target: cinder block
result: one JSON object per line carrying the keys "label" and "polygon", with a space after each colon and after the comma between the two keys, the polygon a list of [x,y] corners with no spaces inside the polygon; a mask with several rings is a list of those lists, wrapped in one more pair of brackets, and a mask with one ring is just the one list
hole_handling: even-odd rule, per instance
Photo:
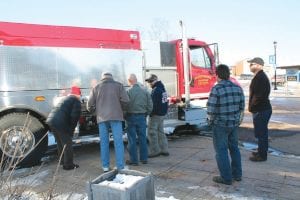
{"label": "cinder block", "polygon": [[[115,170],[108,172],[101,175],[92,181],[87,183],[87,187],[88,197],[89,200],[155,200],[155,195],[153,175],[150,173],[145,173],[133,170]],[[106,185],[98,184],[106,180],[110,181],[114,179],[118,173],[121,174],[136,176],[142,176],[143,178],[139,180],[135,183],[129,187],[123,187],[119,188]]]}

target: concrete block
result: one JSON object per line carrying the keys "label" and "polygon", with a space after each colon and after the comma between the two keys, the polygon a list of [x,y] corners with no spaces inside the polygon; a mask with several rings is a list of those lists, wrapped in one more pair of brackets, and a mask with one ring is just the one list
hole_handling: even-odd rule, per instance
{"label": "concrete block", "polygon": [[[89,200],[100,200],[98,199],[105,200],[139,200],[143,199],[148,200],[155,200],[155,196],[154,183],[153,175],[150,173],[144,173],[139,171],[131,170],[114,170],[109,172],[108,172],[101,175],[92,181],[87,183],[87,191]],[[122,174],[136,176],[141,176],[142,178],[129,187],[125,185],[121,187],[115,187],[115,186],[99,184],[104,181],[111,181],[115,178],[117,174]]]}

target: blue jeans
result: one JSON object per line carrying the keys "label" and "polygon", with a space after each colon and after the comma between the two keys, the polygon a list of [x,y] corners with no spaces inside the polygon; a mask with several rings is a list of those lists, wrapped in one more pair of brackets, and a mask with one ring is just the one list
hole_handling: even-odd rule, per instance
{"label": "blue jeans", "polygon": [[266,111],[262,111],[255,113],[252,114],[253,120],[254,130],[255,136],[258,140],[258,151],[259,155],[263,158],[267,158],[268,146],[268,125],[270,118],[272,114],[272,110],[264,110]]}
{"label": "blue jeans", "polygon": [[124,147],[122,134],[122,121],[117,121],[114,120],[110,121],[100,122],[98,125],[99,129],[100,141],[100,147],[101,155],[102,167],[105,168],[109,168],[110,164],[109,141],[109,128],[111,128],[113,136],[114,146],[115,150],[116,164],[118,170],[123,169],[124,167]]}
{"label": "blue jeans", "polygon": [[[234,178],[241,178],[242,176],[242,172],[241,157],[240,152],[238,146],[238,135],[237,131],[238,127],[224,127],[216,125],[213,125],[213,141],[214,147],[216,154],[216,159],[220,175],[226,182],[231,182],[233,177]],[[229,159],[228,152],[228,148],[230,153],[231,161],[231,165]]]}
{"label": "blue jeans", "polygon": [[130,161],[134,163],[138,163],[137,146],[137,138],[135,137],[138,137],[139,149],[139,159],[142,161],[147,161],[148,155],[148,151],[146,135],[146,118],[145,114],[131,114],[126,117],[128,128],[127,127],[128,133],[128,149],[130,157]]}

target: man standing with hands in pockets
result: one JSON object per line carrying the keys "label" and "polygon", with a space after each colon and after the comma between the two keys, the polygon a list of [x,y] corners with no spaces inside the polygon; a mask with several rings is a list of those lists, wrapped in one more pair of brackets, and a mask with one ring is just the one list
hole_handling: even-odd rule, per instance
{"label": "man standing with hands in pockets", "polygon": [[[215,157],[220,174],[220,176],[213,177],[214,182],[228,185],[232,185],[232,180],[238,181],[242,181],[242,172],[241,157],[238,145],[238,127],[242,122],[245,104],[245,98],[241,87],[233,83],[229,80],[230,76],[230,71],[227,65],[222,64],[217,66],[216,73],[218,83],[212,88],[208,99],[207,106],[208,122],[211,124],[213,132],[213,142],[216,155]],[[231,162],[228,155],[228,150],[230,151]]]}
{"label": "man standing with hands in pockets", "polygon": [[128,134],[128,147],[130,158],[131,159],[126,161],[126,164],[131,165],[138,165],[137,143],[136,138],[138,136],[139,152],[139,159],[141,163],[146,164],[148,157],[148,151],[146,133],[146,116],[150,114],[152,111],[153,106],[151,97],[149,93],[137,83],[137,79],[135,74],[130,74],[128,78],[128,82],[130,87],[127,92],[129,97],[129,104],[127,108],[126,118]]}
{"label": "man standing with hands in pockets", "polygon": [[98,84],[94,87],[90,93],[89,99],[87,103],[87,110],[91,112],[95,111],[97,116],[97,121],[99,129],[100,141],[101,158],[103,171],[106,172],[110,170],[110,164],[109,141],[109,129],[113,130],[112,131],[115,151],[116,162],[116,166],[118,170],[124,169],[124,147],[123,140],[122,121],[124,121],[123,113],[123,109],[126,107],[129,100],[128,96],[122,84],[114,80],[112,74],[109,72],[102,72],[102,78]]}
{"label": "man standing with hands in pockets", "polygon": [[267,160],[268,146],[268,125],[270,118],[272,114],[272,107],[269,98],[271,88],[270,87],[270,82],[267,76],[263,70],[264,63],[263,59],[257,57],[248,61],[250,64],[250,69],[254,76],[252,80],[250,85],[249,98],[249,103],[248,110],[252,113],[255,137],[258,139],[258,151],[252,153],[252,155],[249,159],[254,162],[259,162]]}

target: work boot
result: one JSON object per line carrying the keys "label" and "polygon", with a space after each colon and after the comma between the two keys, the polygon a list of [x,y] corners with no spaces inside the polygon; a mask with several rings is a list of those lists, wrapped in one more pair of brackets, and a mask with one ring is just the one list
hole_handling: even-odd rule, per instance
{"label": "work boot", "polygon": [[231,185],[232,183],[232,181],[226,181],[220,176],[214,176],[212,180],[217,183],[226,184],[227,185]]}
{"label": "work boot", "polygon": [[252,152],[252,155],[255,156],[259,155],[259,153],[257,152]]}
{"label": "work boot", "polygon": [[72,170],[80,167],[78,166],[80,165],[74,164],[70,166],[63,166],[63,169],[66,170]]}
{"label": "work boot", "polygon": [[258,154],[256,155],[254,155],[249,158],[249,160],[254,161],[252,162],[257,162],[266,161],[267,159],[267,157],[262,157]]}
{"label": "work boot", "polygon": [[234,177],[233,180],[238,182],[242,180],[242,178],[240,177]]}
{"label": "work boot", "polygon": [[161,152],[160,155],[167,156],[171,155],[168,153],[170,152]]}
{"label": "work boot", "polygon": [[152,153],[154,154],[150,154],[149,153],[148,158],[152,158],[160,156],[160,153],[154,153],[156,154]]}
{"label": "work boot", "polygon": [[127,165],[138,166],[138,163],[130,161],[131,160],[126,160],[126,163]]}
{"label": "work boot", "polygon": [[147,164],[148,163],[147,160],[141,160],[140,162],[143,164]]}

